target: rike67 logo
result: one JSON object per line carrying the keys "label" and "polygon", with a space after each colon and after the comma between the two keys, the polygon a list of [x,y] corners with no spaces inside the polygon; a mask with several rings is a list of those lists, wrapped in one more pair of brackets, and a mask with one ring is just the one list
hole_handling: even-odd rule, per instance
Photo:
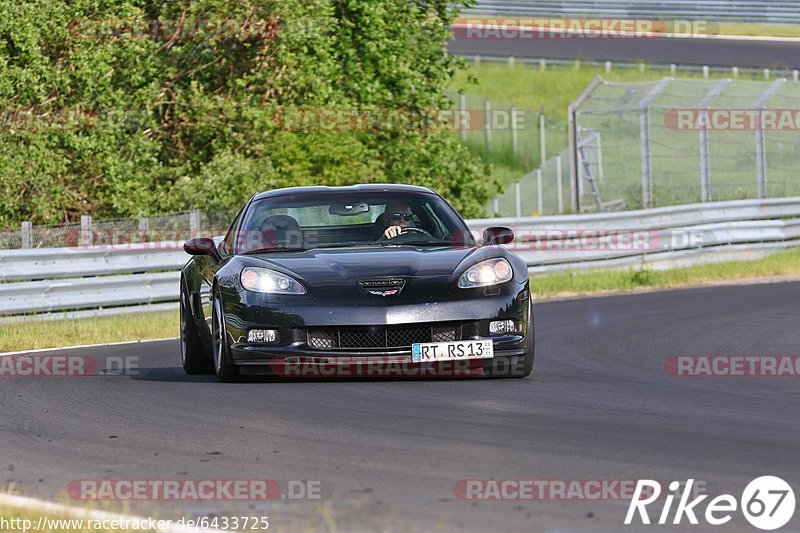
{"label": "rike67 logo", "polygon": [[[677,496],[678,502],[670,523],[676,525],[681,524],[684,517],[690,524],[698,525],[698,515],[711,525],[722,525],[731,521],[738,508],[750,524],[761,530],[775,530],[787,524],[793,516],[796,504],[794,492],[788,483],[782,479],[774,476],[762,476],[751,481],[744,490],[739,501],[731,494],[722,494],[708,501],[703,513],[701,505],[709,495],[700,495],[691,500],[694,479],[690,479],[684,484],[674,481],[669,484],[669,491],[663,499],[663,505],[657,523],[662,526],[669,522],[673,503]],[[647,506],[656,502],[661,503],[662,485],[656,480],[639,480],[629,507],[624,524],[631,525],[637,512],[642,524],[651,524]],[[677,492],[684,485],[682,493]]]}

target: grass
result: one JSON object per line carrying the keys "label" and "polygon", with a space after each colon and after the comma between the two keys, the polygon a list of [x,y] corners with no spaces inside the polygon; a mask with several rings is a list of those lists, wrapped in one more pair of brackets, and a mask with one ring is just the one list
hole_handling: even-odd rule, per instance
{"label": "grass", "polygon": [[562,297],[586,295],[611,292],[632,292],[651,289],[665,289],[707,285],[733,281],[800,276],[800,248],[776,253],[760,260],[728,262],[695,266],[687,268],[660,271],[652,270],[620,271],[568,272],[532,276],[532,291],[539,299],[552,299]]}
{"label": "grass", "polygon": [[719,24],[718,34],[723,35],[757,36],[780,37],[800,37],[800,25],[794,24],[765,24],[743,23],[724,22]]}
{"label": "grass", "polygon": [[0,352],[27,350],[98,343],[106,343],[175,337],[179,334],[179,318],[177,309],[173,311],[148,312],[90,318],[51,320],[34,320],[0,324]]}
{"label": "grass", "polygon": [[[656,270],[568,272],[532,276],[532,291],[537,299],[549,299],[617,292],[632,292],[650,289],[664,289],[707,285],[747,280],[800,276],[800,247],[789,251],[776,253],[760,260],[719,263],[665,271]],[[156,339],[178,336],[178,311],[171,311],[67,320],[32,321],[6,324],[0,328],[0,351],[13,351],[85,344]]]}

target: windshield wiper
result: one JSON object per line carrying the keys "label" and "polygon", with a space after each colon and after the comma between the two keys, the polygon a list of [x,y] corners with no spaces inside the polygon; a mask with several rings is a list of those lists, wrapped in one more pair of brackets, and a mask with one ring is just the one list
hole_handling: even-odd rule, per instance
{"label": "windshield wiper", "polygon": [[307,251],[308,249],[300,247],[274,247],[272,248],[263,248],[241,252],[242,256],[243,255],[262,253],[285,252],[298,252]]}
{"label": "windshield wiper", "polygon": [[[405,241],[407,242],[397,243],[394,245],[401,246],[409,245],[412,246],[454,246],[454,244],[448,241],[432,242],[434,241],[409,241],[411,242]],[[389,244],[393,244],[390,242],[389,240]]]}

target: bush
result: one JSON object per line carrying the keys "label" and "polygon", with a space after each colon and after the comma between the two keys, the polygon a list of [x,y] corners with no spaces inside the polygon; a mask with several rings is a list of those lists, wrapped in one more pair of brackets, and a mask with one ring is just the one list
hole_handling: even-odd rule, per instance
{"label": "bush", "polygon": [[[394,182],[427,185],[443,193],[466,216],[477,216],[498,186],[487,179],[488,169],[444,131],[395,130],[361,131],[287,131],[275,117],[291,109],[418,110],[450,108],[443,89],[459,64],[445,53],[446,27],[457,14],[449,0],[283,0],[272,2],[195,1],[190,3],[121,0],[69,2],[0,0],[0,100],[5,121],[0,127],[0,225],[17,225],[22,219],[49,224],[73,220],[88,212],[96,216],[139,216],[197,206],[207,210],[235,208],[258,190],[306,184],[342,185],[363,182]],[[101,21],[182,19],[248,20],[270,29],[266,39],[143,39],[85,34]]]}

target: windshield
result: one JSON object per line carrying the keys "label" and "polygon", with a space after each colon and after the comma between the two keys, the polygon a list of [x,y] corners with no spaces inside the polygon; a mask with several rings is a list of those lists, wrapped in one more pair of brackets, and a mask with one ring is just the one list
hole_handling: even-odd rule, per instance
{"label": "windshield", "polygon": [[434,194],[395,191],[382,193],[366,192],[307,193],[256,200],[249,206],[236,236],[237,253],[271,252],[358,246],[385,246],[398,245],[421,246],[474,246],[475,242],[467,227],[449,204]]}

